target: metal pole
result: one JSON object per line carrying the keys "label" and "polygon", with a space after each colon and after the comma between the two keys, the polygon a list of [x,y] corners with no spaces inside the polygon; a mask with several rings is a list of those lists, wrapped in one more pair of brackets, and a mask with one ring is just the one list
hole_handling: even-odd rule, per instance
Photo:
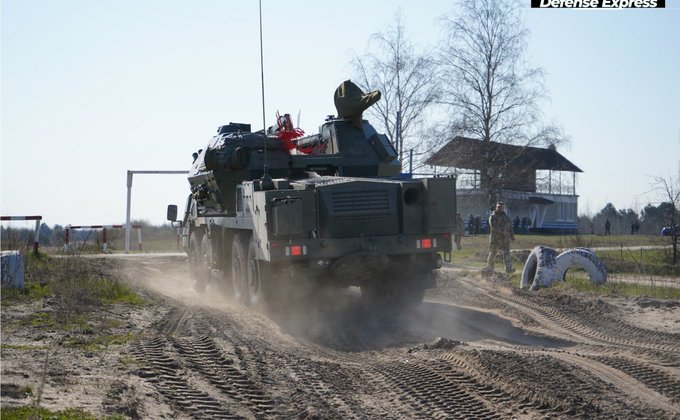
{"label": "metal pole", "polygon": [[125,253],[129,253],[130,249],[130,244],[131,224],[130,220],[131,214],[131,192],[133,176],[133,172],[129,170],[127,172],[127,199],[126,214],[125,237]]}
{"label": "metal pole", "polygon": [[131,193],[133,174],[186,174],[189,172],[185,170],[127,170],[127,201],[126,212],[125,235],[125,253],[129,253],[130,249],[130,241],[132,225],[131,224]]}
{"label": "metal pole", "polygon": [[39,248],[39,232],[41,221],[41,219],[36,219],[36,225],[34,241],[33,248],[33,253],[37,255]]}

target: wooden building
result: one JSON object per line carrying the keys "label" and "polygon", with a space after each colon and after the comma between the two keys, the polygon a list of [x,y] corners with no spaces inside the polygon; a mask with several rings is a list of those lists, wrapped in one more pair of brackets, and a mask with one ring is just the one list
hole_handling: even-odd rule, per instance
{"label": "wooden building", "polygon": [[483,232],[490,212],[485,177],[480,176],[482,170],[490,169],[495,178],[495,185],[502,186],[497,191],[497,198],[506,203],[506,211],[512,220],[518,219],[522,231],[522,220],[526,225],[523,230],[538,232],[577,233],[578,197],[576,193],[576,173],[582,171],[553,148],[543,148],[511,145],[493,142],[488,142],[457,136],[450,141],[426,161],[428,165],[451,168],[458,176],[457,207],[466,223],[470,215],[481,218]]}

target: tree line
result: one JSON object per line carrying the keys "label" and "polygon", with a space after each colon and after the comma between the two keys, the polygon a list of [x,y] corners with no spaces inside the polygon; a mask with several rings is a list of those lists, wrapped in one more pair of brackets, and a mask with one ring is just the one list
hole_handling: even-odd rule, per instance
{"label": "tree line", "polygon": [[643,235],[660,235],[663,228],[670,226],[673,214],[678,214],[680,209],[674,207],[672,203],[668,202],[663,202],[657,205],[648,204],[638,212],[632,209],[617,209],[612,203],[608,203],[600,210],[592,216],[582,215],[578,216],[579,234],[589,234],[604,235],[606,221],[609,220],[612,235],[640,234]]}

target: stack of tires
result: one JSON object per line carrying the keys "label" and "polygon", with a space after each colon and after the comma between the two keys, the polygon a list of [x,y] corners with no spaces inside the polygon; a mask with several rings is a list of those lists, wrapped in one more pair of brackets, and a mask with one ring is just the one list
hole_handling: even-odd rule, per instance
{"label": "stack of tires", "polygon": [[593,251],[587,248],[573,248],[565,251],[558,255],[554,249],[543,246],[537,246],[531,252],[525,264],[520,283],[521,288],[529,287],[531,291],[543,287],[550,287],[554,281],[564,281],[567,271],[572,268],[580,268],[585,270],[588,274],[590,281],[595,284],[601,284],[606,282],[607,278],[607,270],[605,266],[597,257]]}

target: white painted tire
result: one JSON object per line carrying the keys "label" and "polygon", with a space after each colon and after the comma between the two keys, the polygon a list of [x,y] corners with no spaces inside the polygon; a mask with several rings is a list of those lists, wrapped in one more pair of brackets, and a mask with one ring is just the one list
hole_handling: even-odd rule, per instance
{"label": "white painted tire", "polygon": [[592,250],[585,248],[574,248],[563,252],[557,256],[555,268],[555,279],[563,282],[567,271],[571,268],[583,268],[588,274],[590,281],[595,284],[601,284],[606,282],[608,275],[607,270],[605,266]]}
{"label": "white painted tire", "polygon": [[557,253],[554,249],[539,245],[534,248],[529,255],[526,262],[522,273],[522,277],[520,283],[520,288],[525,288],[529,286],[531,291],[541,287],[549,287],[552,283],[554,276],[556,257]]}

